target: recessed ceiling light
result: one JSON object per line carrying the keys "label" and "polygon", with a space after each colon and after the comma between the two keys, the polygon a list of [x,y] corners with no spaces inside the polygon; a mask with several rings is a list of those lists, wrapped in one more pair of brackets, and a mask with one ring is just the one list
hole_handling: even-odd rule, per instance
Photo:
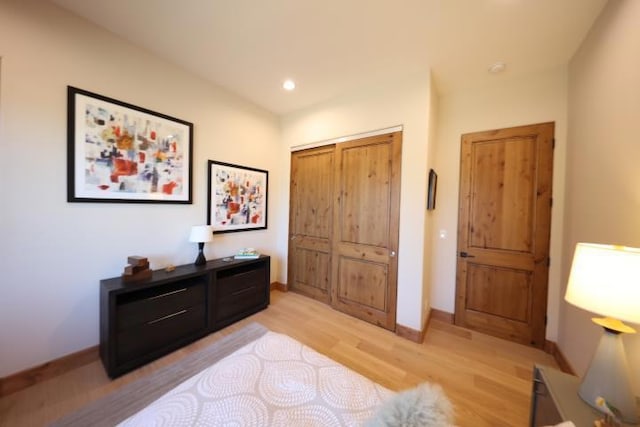
{"label": "recessed ceiling light", "polygon": [[495,74],[499,73],[505,70],[506,68],[506,64],[503,62],[496,62],[489,67],[488,70],[490,73]]}
{"label": "recessed ceiling light", "polygon": [[295,89],[296,85],[294,81],[290,79],[288,79],[284,81],[282,86],[284,90],[291,91]]}

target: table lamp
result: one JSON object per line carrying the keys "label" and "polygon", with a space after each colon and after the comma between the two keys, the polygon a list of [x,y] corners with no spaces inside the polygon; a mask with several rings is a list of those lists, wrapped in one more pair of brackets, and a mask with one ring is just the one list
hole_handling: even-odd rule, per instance
{"label": "table lamp", "polygon": [[200,265],[204,265],[206,261],[203,251],[205,243],[213,240],[212,227],[207,225],[201,225],[197,226],[192,226],[189,241],[198,243],[199,252],[194,264],[199,266]]}
{"label": "table lamp", "polygon": [[591,318],[593,322],[603,327],[604,331],[595,353],[580,386],[578,394],[587,403],[597,409],[596,398],[601,397],[617,410],[622,421],[635,424],[639,422],[637,409],[631,383],[631,377],[622,339],[622,333],[635,333],[634,329],[624,324],[623,321],[640,324],[640,249],[630,247],[584,243],[577,243],[564,300],[575,306],[606,317],[600,318]]}

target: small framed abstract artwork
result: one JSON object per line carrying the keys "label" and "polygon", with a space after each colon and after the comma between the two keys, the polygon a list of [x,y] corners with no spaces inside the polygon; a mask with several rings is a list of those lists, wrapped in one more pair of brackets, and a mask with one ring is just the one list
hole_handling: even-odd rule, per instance
{"label": "small framed abstract artwork", "polygon": [[226,163],[208,160],[208,225],[212,225],[214,234],[219,233],[254,230],[267,229],[268,173],[269,171]]}
{"label": "small framed abstract artwork", "polygon": [[436,172],[431,168],[429,172],[428,185],[427,206],[427,210],[434,210],[436,205],[437,177],[438,179]]}
{"label": "small framed abstract artwork", "polygon": [[67,155],[68,169],[67,202],[177,203],[192,204],[192,168],[193,124],[188,122],[87,91],[68,86],[68,150]]}

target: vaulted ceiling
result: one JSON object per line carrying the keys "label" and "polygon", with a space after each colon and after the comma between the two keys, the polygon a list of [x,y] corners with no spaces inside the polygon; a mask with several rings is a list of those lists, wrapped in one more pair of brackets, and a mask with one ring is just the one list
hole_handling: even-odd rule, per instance
{"label": "vaulted ceiling", "polygon": [[[438,92],[447,92],[489,84],[497,79],[515,77],[567,64],[607,0],[108,0],[49,0],[136,44],[277,114],[284,114],[368,85],[396,80],[431,69]],[[281,86],[286,77],[294,79],[298,85],[294,92],[285,92]],[[489,66],[498,61],[506,63],[505,71],[498,74],[487,73]]]}

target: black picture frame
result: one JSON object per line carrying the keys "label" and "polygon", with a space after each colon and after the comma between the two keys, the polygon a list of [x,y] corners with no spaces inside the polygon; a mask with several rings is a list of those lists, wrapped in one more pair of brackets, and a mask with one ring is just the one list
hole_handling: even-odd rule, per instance
{"label": "black picture frame", "polygon": [[207,224],[213,226],[213,234],[222,233],[267,229],[268,209],[268,171],[250,167],[210,160],[208,160]]}
{"label": "black picture frame", "polygon": [[427,206],[427,210],[434,210],[436,206],[436,201],[437,181],[438,177],[436,172],[431,168],[429,172],[428,185]]}
{"label": "black picture frame", "polygon": [[67,94],[67,202],[127,203],[159,203],[192,204],[193,124],[189,122],[68,85]]}

